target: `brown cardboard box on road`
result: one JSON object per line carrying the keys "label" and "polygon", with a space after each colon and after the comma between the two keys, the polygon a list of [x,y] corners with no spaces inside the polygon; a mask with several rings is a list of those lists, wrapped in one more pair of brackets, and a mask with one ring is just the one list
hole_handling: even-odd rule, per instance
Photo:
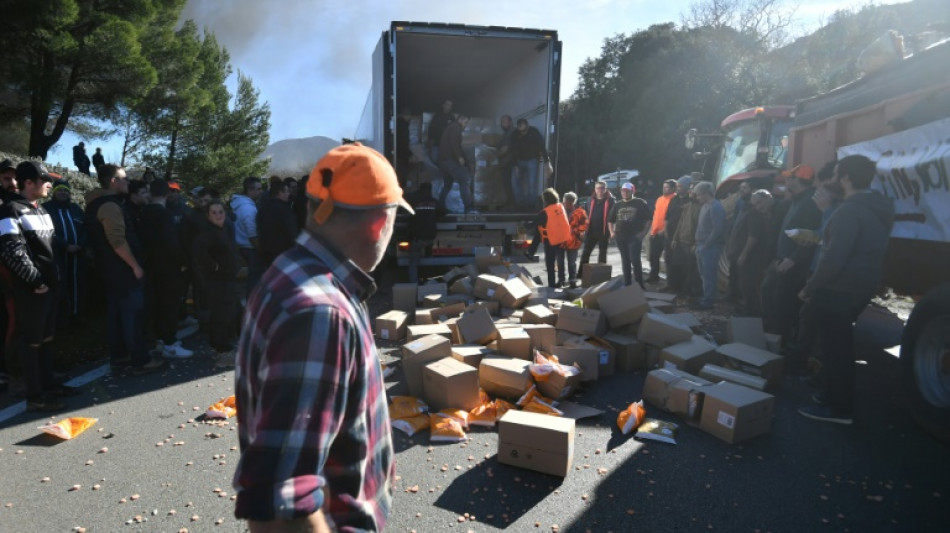
{"label": "brown cardboard box on road", "polygon": [[766,350],[740,343],[731,343],[717,347],[717,352],[725,357],[728,363],[725,367],[733,367],[746,373],[766,379],[771,386],[779,383],[783,374],[784,358]]}
{"label": "brown cardboard box on road", "polygon": [[706,363],[716,363],[722,358],[716,351],[716,346],[706,341],[702,337],[694,336],[692,339],[663,348],[660,354],[660,367],[665,368],[675,368],[697,376]]}
{"label": "brown cardboard box on road", "polygon": [[599,353],[598,360],[598,377],[605,377],[614,375],[616,371],[616,350],[609,342],[602,338],[596,337],[579,337],[564,343],[568,347],[590,347],[598,349]]}
{"label": "brown cardboard box on road", "polygon": [[448,339],[440,335],[429,335],[407,343],[403,347],[403,354],[402,365],[410,395],[422,399],[423,391],[422,371],[425,364],[451,356],[451,344]]}
{"label": "brown cardboard box on road", "polygon": [[442,278],[445,283],[450,286],[457,280],[468,277],[468,273],[463,267],[456,266],[444,274],[443,274]]}
{"label": "brown cardboard box on road", "polygon": [[585,308],[595,309],[599,309],[598,299],[602,296],[623,288],[623,281],[621,277],[616,277],[596,284],[589,287],[581,293],[580,298]]}
{"label": "brown cardboard box on road", "polygon": [[550,353],[550,348],[557,344],[556,337],[556,330],[553,326],[545,324],[523,324],[522,329],[528,334],[531,339],[531,344],[532,348],[537,348]]}
{"label": "brown cardboard box on road", "polygon": [[461,303],[454,303],[440,307],[434,308],[430,310],[430,314],[435,322],[443,322],[450,318],[459,317],[466,308],[468,304],[459,302]]}
{"label": "brown cardboard box on road", "polygon": [[534,382],[529,370],[531,362],[524,360],[504,357],[486,356],[482,360],[479,366],[479,384],[491,397],[500,397],[511,400],[516,400],[529,390]]}
{"label": "brown cardboard box on road", "polygon": [[699,428],[728,443],[737,443],[765,433],[770,432],[775,398],[769,394],[727,382],[723,382],[703,389],[705,394]]}
{"label": "brown cardboard box on road", "polygon": [[648,373],[644,383],[642,395],[644,400],[654,406],[687,419],[694,419],[699,416],[702,407],[704,391],[708,387],[714,384],[702,378],[673,369],[655,369]]}
{"label": "brown cardboard box on road", "polygon": [[414,316],[413,325],[431,325],[435,323],[431,313],[432,309],[426,308],[419,308],[414,311]]}
{"label": "brown cardboard box on road", "polygon": [[393,310],[382,314],[376,318],[376,333],[379,338],[385,340],[400,341],[405,338],[408,316],[406,312],[397,310]]}
{"label": "brown cardboard box on road", "polygon": [[477,369],[463,363],[451,357],[447,357],[427,364],[423,368],[423,395],[426,402],[432,412],[447,408],[457,408],[469,411],[479,405],[479,390]]}
{"label": "brown cardboard box on road", "polygon": [[581,286],[586,288],[608,280],[611,278],[612,268],[610,264],[602,263],[588,263],[581,266]]}
{"label": "brown cardboard box on road", "polygon": [[693,338],[693,333],[691,329],[677,322],[669,320],[662,315],[648,313],[642,317],[639,327],[637,337],[641,342],[661,348],[689,340]]}
{"label": "brown cardboard box on road", "polygon": [[473,292],[476,297],[486,300],[494,300],[497,289],[505,280],[496,276],[493,276],[489,274],[481,274],[476,278]]}
{"label": "brown cardboard box on road", "polygon": [[[582,371],[568,376],[557,372],[552,372],[547,379],[536,383],[538,392],[547,398],[558,400],[568,397],[577,387],[582,380]],[[564,366],[573,366],[571,365],[561,365]]]}
{"label": "brown cardboard box on road", "polygon": [[586,346],[556,346],[551,349],[551,354],[557,356],[560,363],[566,365],[572,365],[576,364],[583,370],[581,381],[596,381],[599,377],[601,348],[587,344]]}
{"label": "brown cardboard box on road", "polygon": [[498,353],[485,346],[473,344],[460,344],[451,347],[452,357],[459,361],[477,369],[484,357],[494,355]]}
{"label": "brown cardboard box on road", "polygon": [[439,324],[417,325],[407,326],[407,340],[412,341],[430,335],[439,335],[444,337],[450,341],[453,339],[453,334],[450,328],[444,324],[438,323]]}
{"label": "brown cardboard box on road", "polygon": [[606,321],[603,314],[599,310],[582,308],[573,306],[563,306],[558,314],[558,319],[556,325],[557,329],[587,336],[598,336],[603,335],[606,331]]}
{"label": "brown cardboard box on road", "polygon": [[731,317],[727,325],[727,339],[729,343],[741,343],[764,350],[767,348],[762,319],[758,317]]}
{"label": "brown cardboard box on road", "polygon": [[645,354],[644,345],[635,338],[614,332],[608,332],[602,338],[614,348],[615,352],[615,373],[628,373],[638,371],[644,368],[645,364]]}
{"label": "brown cardboard box on road", "polygon": [[426,297],[431,296],[443,296],[447,295],[447,285],[444,283],[428,283],[430,284],[419,285],[417,292],[417,302],[421,303],[425,301]]}
{"label": "brown cardboard box on road", "polygon": [[494,298],[498,300],[503,307],[518,309],[533,295],[531,291],[519,278],[515,277],[505,281],[497,288]]}
{"label": "brown cardboard box on road", "polygon": [[485,345],[497,339],[499,335],[494,323],[488,311],[479,307],[471,307],[462,313],[457,323],[459,331],[460,341],[463,343]]}
{"label": "brown cardboard box on road", "polygon": [[649,309],[649,305],[639,285],[632,284],[597,296],[598,307],[605,316],[608,324],[611,329],[638,322]]}
{"label": "brown cardboard box on road", "polygon": [[510,410],[500,419],[498,425],[498,459],[499,463],[528,469],[565,478],[572,468],[574,446],[575,420],[523,411]]}
{"label": "brown cardboard box on road", "polygon": [[449,294],[455,294],[472,295],[474,292],[474,283],[471,277],[464,277],[454,281],[449,287]]}
{"label": "brown cardboard box on road", "polygon": [[648,307],[650,311],[662,313],[666,313],[675,309],[675,304],[671,302],[660,300],[648,300]]}
{"label": "brown cardboard box on road", "polygon": [[497,349],[500,354],[509,357],[527,360],[533,360],[531,345],[531,338],[527,332],[522,328],[515,327],[498,330],[497,345]]}
{"label": "brown cardboard box on road", "polygon": [[534,305],[523,308],[522,324],[547,324],[554,326],[557,320],[557,315],[545,305]]}
{"label": "brown cardboard box on road", "polygon": [[768,382],[763,378],[745,373],[738,370],[729,369],[713,364],[705,364],[699,373],[699,376],[714,382],[725,381],[758,390],[763,391],[768,387]]}
{"label": "brown cardboard box on road", "polygon": [[414,283],[398,283],[393,285],[392,291],[393,295],[393,310],[400,310],[412,315],[417,307],[417,301],[418,285]]}
{"label": "brown cardboard box on road", "polygon": [[492,300],[475,300],[470,306],[475,306],[483,308],[487,310],[491,316],[495,316],[499,314],[501,308],[499,302]]}

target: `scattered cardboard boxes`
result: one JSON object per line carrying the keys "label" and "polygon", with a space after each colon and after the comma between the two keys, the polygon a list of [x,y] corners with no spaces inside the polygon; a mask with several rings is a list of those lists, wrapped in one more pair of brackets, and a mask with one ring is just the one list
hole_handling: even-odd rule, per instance
{"label": "scattered cardboard boxes", "polygon": [[498,463],[510,465],[562,477],[566,477],[572,467],[574,445],[575,425],[574,420],[535,413],[510,410],[500,419],[498,425]]}
{"label": "scattered cardboard boxes", "polygon": [[675,368],[697,376],[706,363],[716,363],[720,358],[716,351],[716,346],[708,342],[701,337],[695,336],[689,340],[662,348],[660,355],[660,365],[664,368]]}
{"label": "scattered cardboard boxes", "polygon": [[723,382],[704,389],[704,400],[700,422],[700,428],[728,443],[737,443],[770,432],[775,399],[772,395],[728,382]]}
{"label": "scattered cardboard boxes", "polygon": [[607,329],[605,316],[599,310],[583,308],[574,306],[564,306],[560,310],[556,324],[557,329],[582,335],[593,336],[599,336],[604,334]]}
{"label": "scattered cardboard boxes", "polygon": [[402,365],[410,396],[423,398],[423,389],[422,370],[426,364],[451,356],[451,343],[446,337],[439,335],[429,335],[407,343],[403,347],[403,354]]}
{"label": "scattered cardboard boxes", "polygon": [[652,313],[645,314],[640,322],[637,337],[641,342],[661,348],[669,346],[692,339],[693,333],[691,329],[678,322],[667,319],[664,315],[660,315]]}
{"label": "scattered cardboard boxes", "polygon": [[447,357],[427,364],[423,368],[422,376],[423,382],[423,396],[431,411],[436,411],[447,408],[459,408],[467,411],[479,406],[479,395],[478,370],[451,357]]}
{"label": "scattered cardboard boxes", "polygon": [[600,311],[605,315],[607,322],[612,329],[639,322],[649,309],[649,305],[639,285],[633,284],[604,293],[597,296],[597,301]]}
{"label": "scattered cardboard boxes", "polygon": [[376,319],[376,333],[379,339],[394,341],[400,341],[405,338],[408,319],[408,315],[405,311],[394,310],[381,314]]}
{"label": "scattered cardboard boxes", "polygon": [[490,395],[512,400],[516,400],[529,390],[532,385],[532,377],[529,370],[530,362],[526,360],[503,357],[488,356],[483,358],[479,366],[478,377],[480,387]]}

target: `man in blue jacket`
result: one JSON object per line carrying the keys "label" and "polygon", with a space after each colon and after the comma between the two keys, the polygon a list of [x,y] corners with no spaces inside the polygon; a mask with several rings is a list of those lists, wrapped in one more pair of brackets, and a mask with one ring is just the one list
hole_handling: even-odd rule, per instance
{"label": "man in blue jacket", "polygon": [[86,235],[83,210],[79,205],[71,200],[71,189],[67,180],[56,180],[53,184],[51,200],[42,205],[52,219],[55,230],[54,241],[54,253],[62,281],[56,298],[57,318],[57,326],[62,327],[81,323],[85,291],[86,267],[84,253],[86,242]]}

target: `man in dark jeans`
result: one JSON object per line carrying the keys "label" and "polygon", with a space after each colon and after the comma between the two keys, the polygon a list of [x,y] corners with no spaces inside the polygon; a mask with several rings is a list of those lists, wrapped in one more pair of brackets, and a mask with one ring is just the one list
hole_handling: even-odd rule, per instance
{"label": "man in dark jeans", "polygon": [[647,201],[634,196],[636,189],[634,185],[628,182],[621,187],[621,200],[616,203],[608,215],[608,226],[620,252],[624,285],[631,285],[634,280],[643,288],[642,255],[642,239],[646,232],[650,215]]}
{"label": "man in dark jeans", "polygon": [[410,217],[409,230],[410,253],[408,274],[410,283],[418,283],[418,266],[420,259],[424,254],[427,247],[431,246],[436,236],[437,230],[437,209],[438,203],[432,195],[432,188],[431,183],[425,182],[420,184],[416,192],[408,196],[407,200],[416,213]]}
{"label": "man in dark jeans", "polygon": [[591,198],[587,208],[589,224],[580,263],[582,265],[589,263],[594,246],[598,246],[598,263],[607,263],[607,248],[609,241],[609,229],[607,219],[609,212],[614,207],[615,200],[611,193],[607,190],[606,183],[599,181],[594,184],[594,194]]}
{"label": "man in dark jeans", "polygon": [[142,265],[142,248],[128,211],[124,205],[122,196],[128,192],[128,182],[124,168],[111,164],[104,164],[96,174],[101,188],[90,191],[86,198],[86,226],[96,265],[106,289],[107,311],[107,334],[111,366],[116,369],[132,366],[132,374],[143,374],[159,370],[165,363],[161,358],[149,358],[145,335],[144,271]]}
{"label": "man in dark jeans", "polygon": [[803,416],[817,420],[851,425],[854,405],[855,357],[854,351],[853,324],[870,301],[883,276],[883,260],[894,219],[894,208],[892,200],[869,188],[877,170],[875,163],[862,155],[846,156],[837,163],[830,187],[839,191],[845,199],[829,220],[824,233],[820,257],[815,272],[799,295],[802,300],[808,300],[815,314],[821,351],[824,356],[822,391],[812,397],[818,405],[802,407],[799,411]]}
{"label": "man in dark jeans", "polygon": [[458,183],[463,206],[463,212],[470,212],[473,204],[473,194],[471,188],[473,180],[472,175],[467,167],[467,163],[462,148],[462,133],[469,121],[469,116],[459,114],[456,120],[446,128],[439,145],[439,158],[438,165],[443,174],[444,184],[439,196],[438,203],[440,208],[445,209],[445,201],[453,186],[453,182]]}

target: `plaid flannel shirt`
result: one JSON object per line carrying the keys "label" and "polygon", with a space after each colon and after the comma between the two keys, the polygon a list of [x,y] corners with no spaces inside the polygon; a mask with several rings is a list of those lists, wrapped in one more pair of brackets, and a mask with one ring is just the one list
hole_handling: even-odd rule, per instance
{"label": "plaid flannel shirt", "polygon": [[382,531],[391,505],[394,464],[390,425],[382,375],[364,301],[376,289],[371,277],[311,233],[303,231],[292,249],[278,257],[251,295],[245,311],[237,355],[236,382],[237,412],[241,457],[232,483],[237,491],[235,517],[263,521],[304,517],[322,508],[331,526],[343,531]]}

